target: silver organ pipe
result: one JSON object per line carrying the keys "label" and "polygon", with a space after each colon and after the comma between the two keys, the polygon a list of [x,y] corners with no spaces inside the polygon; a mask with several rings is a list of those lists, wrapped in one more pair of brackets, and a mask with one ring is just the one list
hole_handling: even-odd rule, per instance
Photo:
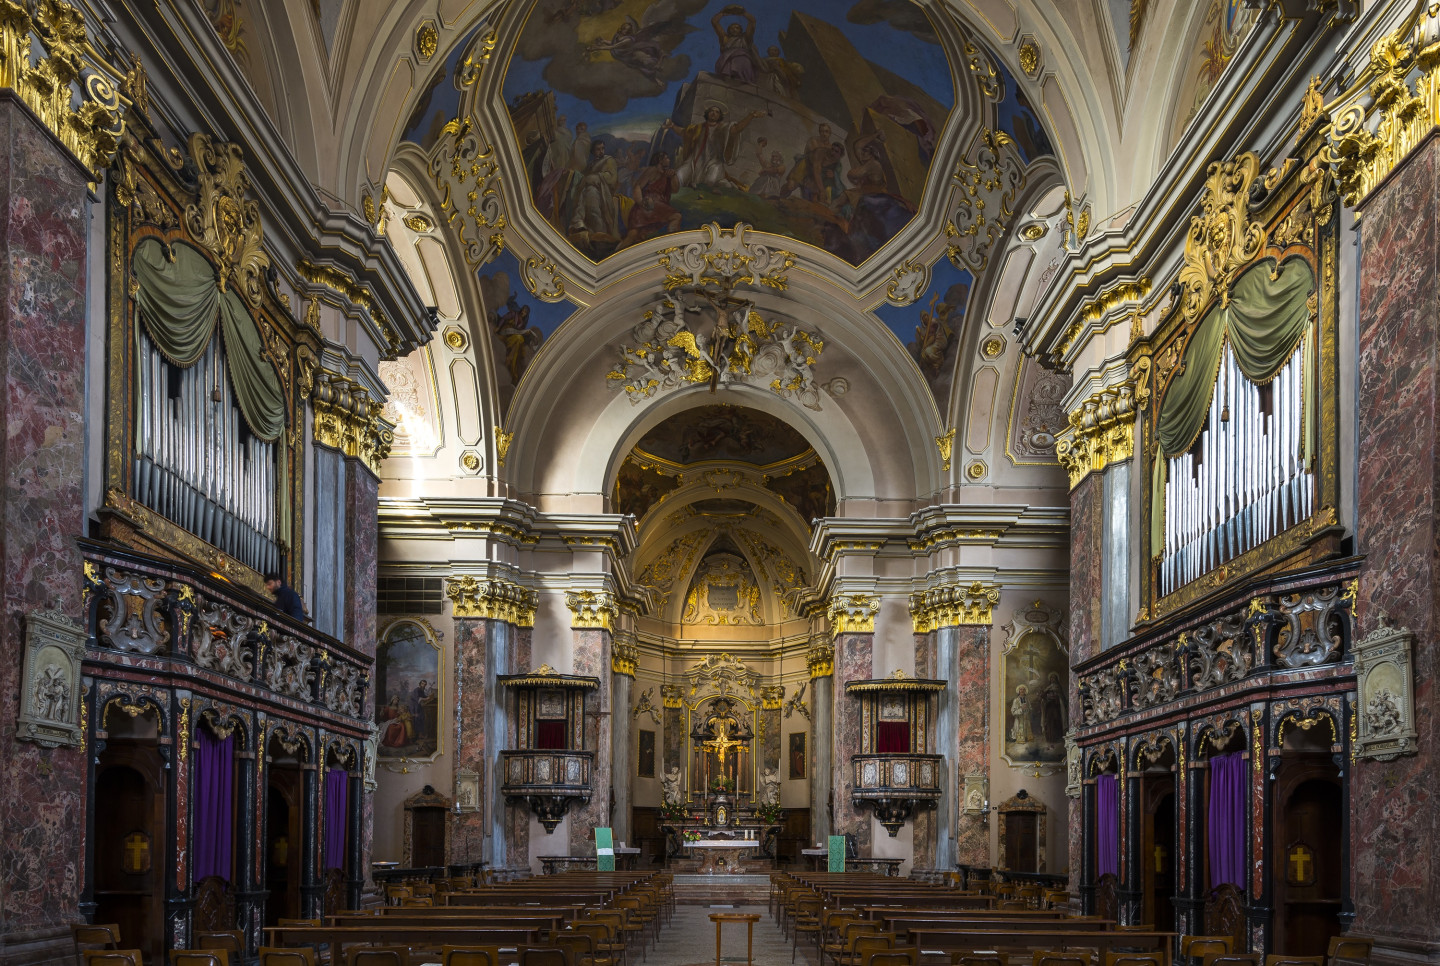
{"label": "silver organ pipe", "polygon": [[[138,376],[134,499],[259,572],[279,570],[280,561],[275,510],[277,474],[275,444],[263,442],[248,432],[233,396],[225,366],[224,348],[217,333],[194,366],[177,370],[167,362],[142,330],[138,338]],[[171,396],[172,373],[178,372],[178,394]]]}
{"label": "silver organ pipe", "polygon": [[1243,375],[1228,344],[1224,348],[1212,403],[1196,447],[1167,461],[1164,516],[1165,532],[1159,575],[1162,595],[1171,592],[1308,518],[1313,508],[1313,468],[1305,463],[1303,428],[1307,401],[1303,398],[1307,340],[1303,340],[1269,385],[1269,408],[1262,404],[1263,390]]}

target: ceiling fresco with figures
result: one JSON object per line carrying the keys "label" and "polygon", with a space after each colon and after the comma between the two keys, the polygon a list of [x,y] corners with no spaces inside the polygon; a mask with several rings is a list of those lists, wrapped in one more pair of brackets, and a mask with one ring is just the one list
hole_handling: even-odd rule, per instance
{"label": "ceiling fresco with figures", "polygon": [[583,254],[595,261],[651,238],[716,222],[727,228],[739,221],[835,252],[853,264],[864,262],[910,221],[920,202],[936,147],[955,98],[950,66],[927,14],[906,0],[815,0],[746,6],[714,0],[541,0],[529,15],[509,63],[503,91],[524,161],[531,199],[544,218]]}

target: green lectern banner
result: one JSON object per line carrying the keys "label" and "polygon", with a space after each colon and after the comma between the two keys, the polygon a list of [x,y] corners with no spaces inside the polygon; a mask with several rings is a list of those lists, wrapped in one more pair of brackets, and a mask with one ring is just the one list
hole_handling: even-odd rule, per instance
{"label": "green lectern banner", "polygon": [[607,827],[596,827],[595,832],[595,837],[597,856],[597,871],[612,872],[616,870],[613,842],[612,829]]}
{"label": "green lectern banner", "polygon": [[828,861],[827,872],[843,873],[845,869],[846,847],[846,840],[843,835],[837,836],[833,835],[828,838]]}

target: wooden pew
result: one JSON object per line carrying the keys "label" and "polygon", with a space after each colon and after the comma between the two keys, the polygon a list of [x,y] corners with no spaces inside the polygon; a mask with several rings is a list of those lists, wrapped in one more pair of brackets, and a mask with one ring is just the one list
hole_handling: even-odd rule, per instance
{"label": "wooden pew", "polygon": [[925,953],[948,953],[954,950],[1049,950],[1094,949],[1102,953],[1118,949],[1131,949],[1160,954],[1163,966],[1171,966],[1174,945],[1178,934],[1170,932],[1132,931],[969,929],[931,927],[911,930],[911,941]]}

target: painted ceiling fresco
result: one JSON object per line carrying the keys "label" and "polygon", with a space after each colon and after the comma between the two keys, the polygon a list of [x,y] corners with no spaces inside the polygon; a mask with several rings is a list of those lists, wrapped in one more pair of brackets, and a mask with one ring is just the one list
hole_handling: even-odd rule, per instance
{"label": "painted ceiling fresco", "polygon": [[595,260],[659,235],[716,222],[727,228],[740,221],[832,251],[854,264],[862,263],[910,221],[922,196],[930,162],[955,98],[950,66],[926,13],[906,0],[801,0],[749,7],[718,0],[540,0],[530,13],[509,63],[503,91],[524,160],[532,199],[543,216],[581,252]]}
{"label": "painted ceiling fresco", "polygon": [[530,294],[521,281],[521,267],[514,254],[508,251],[478,270],[477,276],[484,305],[488,307],[487,326],[491,339],[495,379],[502,411],[507,407],[521,378],[542,344],[573,312],[575,307],[567,301],[548,303]]}
{"label": "painted ceiling fresco", "polygon": [[636,446],[639,451],[674,464],[686,464],[712,460],[732,460],[763,466],[798,456],[810,449],[809,443],[796,431],[779,419],[757,410],[722,404],[696,407],[666,420],[645,434]]}
{"label": "painted ceiling fresco", "polygon": [[948,259],[942,259],[933,267],[929,286],[922,296],[908,306],[883,305],[875,311],[881,320],[900,340],[921,371],[941,411],[945,411],[956,368],[956,357],[974,279],[969,271],[955,267]]}

